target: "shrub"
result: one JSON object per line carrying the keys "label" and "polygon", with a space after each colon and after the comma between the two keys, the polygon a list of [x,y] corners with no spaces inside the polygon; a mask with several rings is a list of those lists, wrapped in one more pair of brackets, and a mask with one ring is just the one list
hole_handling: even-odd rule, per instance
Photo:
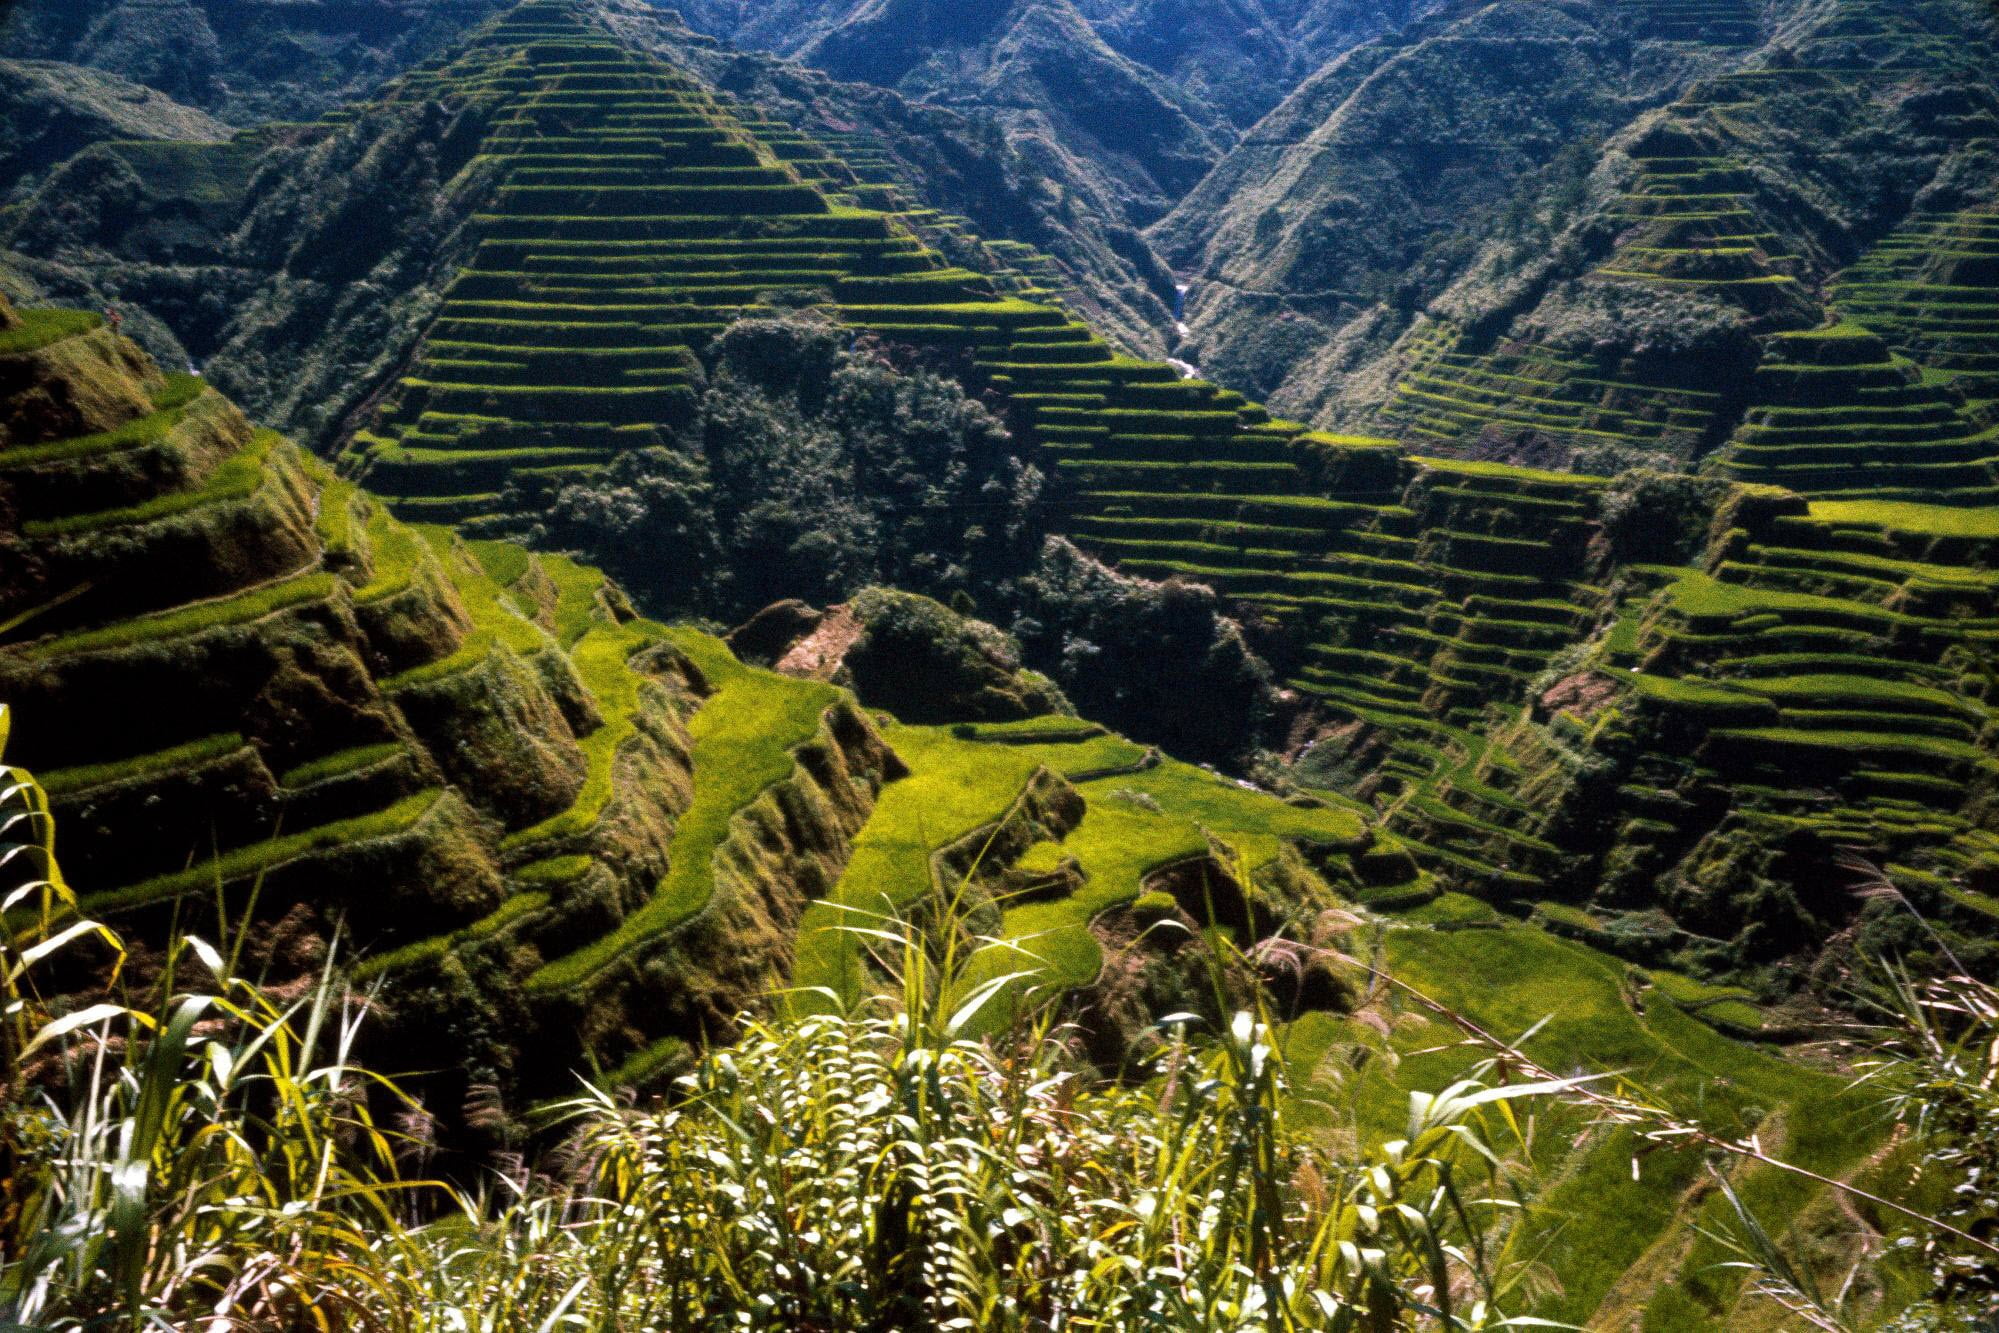
{"label": "shrub", "polygon": [[[1440,1096],[1412,1096],[1404,1139],[1362,1158],[1338,1160],[1290,1125],[1285,1073],[1266,1019],[1245,1011],[1217,1041],[1197,1047],[1177,1020],[1153,1089],[1085,1083],[1068,1045],[1042,1022],[997,1045],[961,1036],[1010,977],[963,994],[949,954],[934,967],[917,935],[875,932],[901,945],[903,1007],[877,1016],[822,1016],[783,1026],[750,1024],[739,1047],[701,1059],[672,1105],[639,1111],[591,1090],[564,1110],[572,1137],[547,1174],[483,1201],[404,1178],[397,1153],[426,1147],[419,1107],[351,1059],[361,1014],[327,968],[299,999],[284,1001],[235,976],[234,958],[189,935],[168,942],[158,997],[144,1008],[106,1000],[57,1018],[28,984],[51,957],[115,935],[81,921],[55,867],[45,802],[24,775],[1,769],[0,858],[13,907],[0,938],[6,1005],[0,1115],[0,1312],[12,1325],[67,1330],[107,1327],[711,1329],[1359,1329],[1501,1327],[1488,1235],[1501,1171],[1484,1135],[1487,1110],[1536,1091],[1458,1083]],[[409,1131],[390,1131],[376,1108],[408,1114]]]}
{"label": "shrub", "polygon": [[1013,627],[1031,663],[1048,671],[1081,714],[1192,760],[1229,761],[1253,749],[1273,708],[1271,671],[1248,646],[1238,626],[1223,615],[1217,595],[1205,586],[1177,581],[1151,582],[1122,576],[1061,539],[1050,538],[1039,565],[1020,584],[1020,618]]}
{"label": "shrub", "polygon": [[742,617],[784,597],[836,602],[881,581],[942,597],[965,588],[995,586],[1028,565],[1041,537],[1030,521],[1041,492],[1040,474],[1016,460],[1009,436],[993,416],[950,381],[928,372],[905,373],[856,343],[852,334],[806,315],[741,319],[718,335],[709,350],[710,376],[693,423],[657,448],[625,454],[600,474],[563,486],[518,479],[502,510],[537,516],[514,527],[536,545],[574,550],[627,583],[652,610]]}

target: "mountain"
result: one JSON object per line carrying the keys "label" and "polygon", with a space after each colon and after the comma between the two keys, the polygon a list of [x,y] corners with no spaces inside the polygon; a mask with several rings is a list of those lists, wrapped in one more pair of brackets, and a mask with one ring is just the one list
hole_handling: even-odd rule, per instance
{"label": "mountain", "polygon": [[[717,92],[690,70],[738,59],[714,49],[682,65],[622,38],[625,10],[560,10],[498,24],[301,145],[330,163],[417,164],[454,184],[444,227],[410,233],[438,285],[396,294],[393,267],[345,288],[410,311],[399,340],[369,345],[376,369],[343,388],[341,467],[405,515],[619,553],[577,516],[634,513],[643,533],[734,508],[702,499],[719,438],[761,441],[822,459],[823,405],[781,382],[813,345],[829,377],[852,369],[894,399],[924,374],[948,380],[1008,430],[991,461],[1023,484],[940,513],[1017,514],[1005,574],[957,555],[985,523],[941,524],[929,564],[1005,622],[1070,697],[1132,729],[1225,760],[1255,728],[1270,678],[1282,687],[1272,780],[1366,795],[1438,879],[1589,930],[1629,956],[1797,987],[1796,962],[1886,928],[1862,901],[1815,893],[1849,847],[1880,857],[1907,893],[1977,955],[1991,864],[1991,693],[1971,664],[1994,613],[1985,510],[1994,486],[1989,377],[1976,331],[1994,280],[1983,260],[1985,213],[1943,189],[1842,286],[1883,328],[1820,327],[1779,281],[1741,285],[1774,301],[1732,307],[1753,333],[1726,381],[1632,388],[1614,374],[1638,352],[1613,340],[1604,367],[1520,340],[1485,365],[1451,340],[1479,332],[1425,324],[1396,355],[1431,358],[1397,398],[1504,422],[1506,394],[1554,417],[1561,393],[1596,394],[1562,424],[1606,449],[1622,420],[1637,459],[1671,461],[1677,431],[1712,440],[1722,472],[1708,478],[1634,470],[1612,478],[1441,457],[1437,424],[1394,439],[1314,433],[1168,366],[1120,357],[1000,251],[866,179],[839,155],[870,139],[823,140]],[[1381,55],[1384,105],[1438,61],[1502,59],[1514,32],[1542,60],[1616,51],[1580,6],[1440,17],[1432,35],[1341,61],[1349,77]],[[859,587],[783,586],[790,569],[836,570],[855,523],[788,528],[766,595],[847,596]],[[1982,106],[1899,80],[1906,114],[1970,133]],[[1719,86],[1757,92],[1718,121],[1738,128],[1813,91],[1765,94],[1775,77],[1742,73]],[[1670,312],[1694,284],[1664,273],[1607,277]],[[1634,145],[1700,105],[1683,96],[1632,112]],[[1719,60],[1724,27],[1661,57],[1681,72]],[[1976,180],[1974,148],[1939,150],[1940,182]],[[1705,178],[1658,154],[1622,155],[1686,188]],[[1539,94],[1518,104],[1544,149],[1560,138]],[[1630,194],[1609,175],[1585,181],[1579,213]],[[711,569],[708,547],[657,534],[647,541]],[[1609,234],[1656,255],[1649,216]],[[1204,671],[1186,679],[1142,662],[1145,647]],[[800,318],[844,324],[847,339],[784,331]],[[368,150],[367,125],[399,127],[396,152]],[[1031,557],[1041,537],[1064,538],[1084,555]],[[437,199],[383,174],[379,198]],[[683,591],[655,572],[648,604],[669,604]],[[788,504],[815,462],[769,488]],[[1633,339],[1672,329],[1633,318],[1618,327]],[[1455,372],[1470,386],[1448,393],[1421,386]],[[1228,717],[1234,746],[1195,724]],[[743,322],[741,356],[713,335]],[[775,379],[745,370],[777,347]],[[1946,290],[1959,320],[1931,316]],[[1928,259],[1931,234],[1957,247]]]}
{"label": "mountain", "polygon": [[199,0],[17,0],[0,13],[0,56],[78,65],[139,83],[236,126],[310,117],[361,94],[459,36],[467,27],[503,6],[501,0]]}
{"label": "mountain", "polygon": [[[46,300],[125,310],[132,333],[165,362],[200,365],[256,415],[321,448],[407,349],[463,255],[457,247],[491,177],[467,168],[478,114],[436,107],[393,89],[309,124],[263,127],[210,146],[153,147],[113,133],[43,181],[28,180],[16,210],[0,219],[15,274]],[[1138,345],[1161,348],[1171,282],[1130,227],[1074,212],[1072,191],[1037,176],[977,124],[942,109],[912,107],[892,93],[841,84],[776,60],[719,48],[638,3],[615,15],[627,40],[659,50],[768,111],[834,140],[854,164],[846,178],[900,213],[927,208],[941,213],[929,234],[970,263],[1006,262],[953,235],[953,216],[971,214],[971,228],[1013,244],[1019,257],[1046,243],[1053,253],[1030,261],[1086,313]],[[64,66],[63,78],[99,78]]]}
{"label": "mountain", "polygon": [[0,180],[16,188],[95,143],[111,139],[189,142],[218,141],[229,137],[228,127],[201,111],[182,105],[157,92],[121,78],[80,67],[44,62],[0,60],[0,119],[10,131],[0,154]]}
{"label": "mountain", "polygon": [[[1094,914],[1135,899],[1170,865],[1191,908],[1205,892],[1184,867],[1208,857],[1207,837],[1256,838],[1235,918],[1245,929],[1333,899],[1329,880],[1418,881],[1416,866],[1351,810],[1255,794],[1068,716],[1036,717],[1062,696],[1025,676],[1001,633],[904,593],[859,598],[841,649],[798,678],[744,667],[718,639],[645,621],[600,573],[559,558],[405,522],[188,375],[166,375],[95,315],[0,306],[0,692],[16,718],[10,758],[34,762],[69,841],[64,865],[86,908],[141,941],[221,899],[268,922],[254,960],[276,980],[316,967],[337,930],[368,978],[388,978],[386,1052],[408,1069],[448,1071],[428,1089],[440,1107],[458,1106],[469,1083],[493,1083],[507,1107],[563,1092],[586,1064],[625,1084],[666,1072],[794,974],[851,989],[860,957],[830,905],[919,900],[946,871],[1000,895],[1031,885],[1037,911],[1073,938],[1053,980],[1088,986]],[[1131,831],[1153,850],[1138,864],[1115,841],[1030,870],[1023,856],[1133,789],[1149,793]],[[938,725],[894,726],[824,677],[839,678]],[[149,707],[106,708],[109,698],[155,700]]]}
{"label": "mountain", "polygon": [[[1089,192],[1126,168],[1082,97],[1049,120],[1067,57],[1140,91],[1393,12],[1244,0],[1208,15],[1138,3],[749,10],[902,92],[743,50],[626,0],[525,0],[318,120],[219,132],[140,91],[135,116],[77,120],[83,150],[27,184],[0,219],[22,278],[107,314],[0,307],[0,671],[15,761],[45,777],[83,907],[125,933],[142,974],[171,922],[253,921],[253,969],[282,984],[320,967],[335,936],[389,1013],[376,1059],[428,1069],[434,1109],[497,1093],[446,1125],[452,1146],[505,1147],[584,1070],[612,1088],[655,1089],[749,1013],[854,1005],[890,982],[855,914],[898,911],[928,937],[952,900],[981,975],[1060,996],[1064,1030],[1106,1075],[1139,1070],[1170,1012],[1220,1021],[1253,977],[1269,989],[1285,1071],[1308,1102],[1335,1082],[1359,1142],[1395,1136],[1416,1093],[1472,1071],[1453,1019],[1384,981],[1376,966],[1565,1071],[1625,1070],[1732,1141],[1779,1145],[1818,1180],[1748,1167],[1730,1182],[1811,1272],[1843,1282],[1875,1235],[1824,1181],[1880,1182],[1901,1160],[1817,1039],[1865,960],[1892,955],[1918,975],[1999,964],[1999,369],[1999,177],[1988,27],[1957,0],[1452,4],[1337,56],[1259,124],[1153,233],[1195,267],[1189,346],[1231,376],[1265,375],[1322,430],[1105,339],[1084,304],[1142,322],[1163,276]],[[1518,1250],[1547,1268],[1521,1305],[1567,1325],[1743,1329],[1771,1318],[1714,1237],[1738,1225],[1701,1152],[1647,1154],[1594,1114],[1552,1105],[1532,1136]],[[1004,67],[1069,144],[1040,176],[986,104]],[[1870,1312],[1915,1288],[1896,1269],[1855,1297]],[[748,620],[724,640],[667,616]]]}
{"label": "mountain", "polygon": [[[1208,132],[1225,140],[1245,131],[1322,65],[1352,46],[1397,29],[1440,5],[1434,0],[1229,0],[1219,4],[1196,4],[1181,0],[1075,0],[1065,8],[1086,21],[1103,44],[1117,55],[1157,75]],[[919,63],[916,56],[895,54],[894,35],[881,26],[885,10],[877,0],[776,0],[768,4],[739,0],[692,0],[677,7],[691,25],[744,47],[765,49],[817,63],[809,53],[822,50],[878,50],[894,80],[904,76],[892,67]],[[1003,6],[959,8],[955,31],[933,33],[923,49],[932,57],[938,48],[990,46]]]}
{"label": "mountain", "polygon": [[[1611,471],[1648,459],[1683,464],[1717,449],[1742,410],[1763,335],[1823,321],[1825,282],[1915,209],[1946,210],[1977,202],[1990,171],[1994,26],[1990,7],[1947,0],[1900,7],[1848,0],[1727,17],[1716,10],[1584,5],[1490,7],[1353,52],[1281,108],[1152,234],[1163,254],[1193,277],[1190,360],[1313,421],[1396,433],[1493,456]],[[1545,81],[1478,68],[1479,60],[1523,58],[1528,51],[1565,76]],[[1456,105],[1431,90],[1468,87]],[[1436,134],[1407,132],[1436,115]]]}
{"label": "mountain", "polygon": [[1079,0],[1078,8],[1112,49],[1165,77],[1170,84],[1237,134],[1247,132],[1291,92],[1343,52],[1381,35],[1397,32],[1442,5],[1436,0],[1229,0],[1208,4],[1197,0]]}
{"label": "mountain", "polygon": [[[948,108],[1002,133],[1008,175],[1042,198],[1032,230],[1010,226],[1003,212],[965,208],[985,235],[1028,242],[1056,259],[1066,285],[1099,328],[1133,350],[1163,355],[1172,341],[1174,282],[1145,241],[1129,229],[1153,221],[1182,198],[1257,119],[1334,55],[1436,8],[1434,0],[1357,4],[1344,0],[1235,0],[1224,6],[1120,0],[1038,0],[968,6],[925,0],[810,0],[754,5],[708,0],[679,8],[693,26],[740,47],[770,49],[839,78],[896,90],[921,109]],[[920,169],[903,177],[926,191],[930,173]]]}
{"label": "mountain", "polygon": [[[850,1000],[878,982],[851,916],[951,893],[986,931],[1035,942],[1032,951],[991,945],[977,962],[1065,990],[1090,1060],[1115,1073],[1155,1054],[1158,1013],[1219,1016],[1200,925],[1229,930],[1262,969],[1300,1080],[1326,1051],[1326,1078],[1351,1079],[1366,1123],[1400,1124],[1409,1094],[1477,1057],[1440,1046],[1435,1023],[1316,955],[1348,944],[1356,902],[1399,913],[1372,955],[1427,992],[1492,1025],[1561,994],[1562,1018],[1534,1039],[1540,1058],[1578,1068],[1615,1053],[1644,1063],[1651,1085],[1774,1140],[1836,1177],[1864,1168],[1883,1139],[1844,1083],[1745,1040],[1772,1019],[1745,995],[1655,965],[1642,970],[1438,886],[1360,804],[1338,798],[1277,800],[1066,716],[1019,716],[1053,700],[1012,683],[1004,638],[921,599],[880,592],[734,640],[798,674],[748,667],[708,635],[640,620],[603,576],[561,558],[402,522],[188,377],[163,376],[95,316],[0,307],[0,615],[0,686],[17,726],[8,757],[37,764],[85,910],[120,929],[141,972],[169,925],[255,915],[244,964],[278,984],[320,967],[336,929],[362,983],[376,984],[372,1068],[431,1071],[410,1085],[442,1119],[443,1148],[513,1146],[535,1101],[570,1093],[582,1068],[605,1088],[657,1086],[776,984]],[[1721,1199],[1686,1200],[1699,1162],[1661,1156],[1628,1185],[1628,1143],[1580,1124],[1535,1138],[1534,1248],[1569,1280],[1535,1306],[1569,1322],[1673,1295],[1685,1328],[1727,1328],[1748,1294],[1675,1231],[1684,1209],[1719,1226]],[[919,681],[913,706],[986,719],[918,726],[857,705],[847,690]],[[1772,1222],[1814,1216],[1833,1199],[1809,1187],[1766,1203]],[[1352,1029],[1383,1055],[1351,1069],[1339,1033]],[[1621,1182],[1578,1193],[1573,1178]]]}
{"label": "mountain", "polygon": [[[72,843],[66,865],[88,908],[142,934],[187,898],[253,891],[274,932],[258,944],[275,976],[311,967],[336,929],[401,977],[389,1038],[415,1066],[516,1093],[559,1090],[584,1059],[614,1066],[651,1044],[697,1040],[715,1014],[735,1013],[776,976],[784,954],[768,947],[803,905],[776,882],[720,878],[701,924],[606,958],[583,991],[534,986],[536,967],[615,934],[694,838],[711,848],[764,833],[689,825],[708,773],[694,725],[728,680],[696,664],[714,649],[634,618],[619,593],[594,572],[498,545],[470,546],[441,528],[410,528],[189,375],[165,375],[93,316],[5,310],[0,348],[0,510],[9,516],[0,604],[12,628],[0,646],[0,693],[15,710],[17,754],[34,757]],[[771,780],[784,790],[820,783],[811,848],[773,833],[757,852],[773,867],[839,855],[893,764],[867,720],[824,689],[794,700],[785,730],[769,733]],[[674,972],[674,995],[636,1001],[641,958]],[[153,700],[152,706],[106,709],[110,697]]]}
{"label": "mountain", "polygon": [[801,62],[840,78],[888,86],[918,100],[991,113],[1030,163],[1047,153],[1073,165],[1060,174],[1092,180],[1097,197],[1076,201],[1084,209],[1105,207],[1141,224],[1157,217],[1207,172],[1223,148],[1167,80],[1113,51],[1067,0],[1019,0],[989,8],[963,6],[944,0],[871,0],[798,53]]}
{"label": "mountain", "polygon": [[1352,51],[1318,73],[1259,124],[1153,233],[1154,243],[1189,282],[1190,357],[1213,373],[1303,414],[1318,414],[1345,362],[1455,273],[1485,232],[1502,224],[1517,198],[1550,195],[1589,166],[1588,147],[1729,57],[1727,46],[1645,40],[1638,10],[1583,0],[1535,0],[1531,3],[1459,7]]}

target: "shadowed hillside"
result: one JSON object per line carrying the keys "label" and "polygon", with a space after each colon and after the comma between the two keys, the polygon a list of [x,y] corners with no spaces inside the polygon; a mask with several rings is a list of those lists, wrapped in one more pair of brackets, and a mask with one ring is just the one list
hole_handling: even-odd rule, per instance
{"label": "shadowed hillside", "polygon": [[[147,934],[175,904],[226,900],[278,924],[258,945],[280,975],[307,965],[338,922],[400,980],[392,1002],[403,1060],[514,1089],[558,1091],[583,1060],[615,1064],[651,1044],[713,1032],[784,975],[787,940],[812,873],[833,876],[895,762],[866,719],[830,690],[776,685],[758,741],[771,790],[811,801],[812,821],[729,820],[756,790],[716,813],[703,807],[711,779],[741,782],[736,764],[712,774],[701,745],[713,704],[753,690],[703,672],[667,630],[634,618],[618,593],[591,571],[496,544],[469,546],[441,528],[410,528],[188,376],[167,377],[89,315],[10,311],[0,342],[0,512],[10,515],[0,618],[28,617],[0,643],[0,693],[17,712],[16,753],[37,763],[72,843],[65,861],[88,910]],[[700,877],[698,895],[575,990],[532,986],[539,966],[616,932],[682,861],[698,868],[724,842],[760,857],[768,875]]]}
{"label": "shadowed hillside", "polygon": [[[1917,208],[1946,213],[1987,195],[1999,110],[1989,76],[1996,32],[1989,6],[1948,0],[1899,7],[1847,0],[1726,17],[1721,7],[1558,5],[1490,8],[1354,52],[1281,108],[1153,236],[1176,265],[1194,273],[1193,357],[1219,376],[1314,421],[1358,424],[1478,455],[1610,471],[1650,459],[1680,466],[1717,448],[1744,406],[1762,335],[1821,323],[1824,283]],[[1460,106],[1434,136],[1399,128],[1445,110],[1426,90],[1537,47],[1572,76],[1549,83],[1489,70],[1494,103]],[[1455,164],[1435,141],[1467,149]]]}
{"label": "shadowed hillside", "polygon": [[132,80],[237,126],[309,117],[363,93],[448,42],[498,8],[505,0],[122,0],[19,0],[0,10],[0,57],[63,62]]}
{"label": "shadowed hillside", "polygon": [[[536,0],[360,111],[455,144],[462,256],[408,368],[386,386],[340,463],[404,517],[512,525],[546,512],[567,485],[596,485],[636,451],[686,448],[673,432],[703,391],[712,336],[742,315],[809,310],[951,375],[1005,419],[1018,460],[1045,475],[1033,520],[1134,576],[1211,584],[1236,610],[1289,693],[1280,746],[1296,783],[1364,796],[1432,874],[1649,963],[1668,961],[1793,989],[1810,978],[1774,969],[1834,941],[1873,941],[1886,913],[1844,893],[1843,848],[1874,856],[1974,954],[1991,938],[1993,687],[1981,664],[1996,628],[1988,509],[1994,453],[1977,317],[1988,288],[1979,209],[1938,206],[1890,232],[1839,288],[1883,329],[1817,323],[1811,303],[1730,307],[1776,327],[1741,344],[1739,380],[1647,381],[1640,348],[1613,349],[1602,364],[1521,337],[1486,355],[1463,350],[1477,329],[1435,322],[1412,335],[1399,423],[1424,445],[1306,432],[1211,384],[1115,352],[957,222],[909,209],[813,134],[718,96],[691,72],[623,41],[587,7]],[[1534,470],[1443,456],[1458,434],[1508,420],[1500,400],[1530,403],[1536,421],[1651,459],[1713,454],[1713,477]],[[1631,16],[1684,74],[1757,38],[1739,24],[1663,11]],[[1694,279],[1603,255],[1587,291],[1677,290]],[[1502,32],[1474,39],[1411,42],[1401,62],[1505,49]],[[1914,99],[1936,125],[1978,126],[1977,105]],[[1639,130],[1659,152],[1693,110],[1676,102]],[[1623,254],[1662,252],[1650,213],[1627,228]],[[1777,105],[1760,93],[1714,122],[1740,128]],[[1936,233],[1962,247],[1911,258],[1911,238]],[[1095,697],[1082,669],[1062,679],[1073,698]],[[1640,169],[1674,178],[1668,156],[1639,155]],[[1670,187],[1703,195],[1704,165]],[[1526,10],[1477,22],[1539,24]]]}

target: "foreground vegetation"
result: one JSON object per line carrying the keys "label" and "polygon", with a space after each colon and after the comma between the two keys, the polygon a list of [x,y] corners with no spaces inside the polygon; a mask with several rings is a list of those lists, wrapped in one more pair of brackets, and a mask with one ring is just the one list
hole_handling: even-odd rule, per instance
{"label": "foreground vegetation", "polygon": [[4,857],[19,886],[7,916],[6,1215],[0,1300],[14,1325],[39,1327],[384,1328],[1285,1328],[1500,1327],[1501,1265],[1485,1246],[1503,1197],[1493,1134],[1518,1128],[1506,1105],[1549,1089],[1464,1083],[1410,1100],[1405,1137],[1363,1161],[1333,1158],[1297,1130],[1267,1015],[1242,1011],[1219,1039],[1196,1046],[1176,1019],[1154,1082],[1140,1089],[1089,1084],[1046,1018],[995,1044],[963,1038],[1003,978],[945,1012],[952,981],[930,968],[922,939],[904,936],[901,1001],[882,1010],[750,1028],[737,1048],[704,1059],[667,1106],[636,1111],[593,1090],[553,1112],[551,1174],[507,1173],[476,1195],[408,1175],[426,1143],[422,1110],[392,1083],[356,1066],[353,1046],[368,1004],[342,991],[333,968],[289,1002],[235,974],[238,959],[189,934],[170,944],[151,1004],[100,1002],[59,1016],[34,979],[93,948],[123,958],[115,935],[76,916],[54,860],[45,802],[29,778],[8,769]]}
{"label": "foreground vegetation", "polygon": [[[354,1058],[368,1002],[343,988],[332,958],[316,983],[274,992],[238,974],[239,956],[181,932],[124,996],[72,1009],[40,987],[67,969],[126,961],[114,934],[79,917],[56,864],[45,798],[27,774],[0,768],[0,862],[8,872],[4,951],[4,1230],[0,1230],[0,1312],[15,1327],[422,1329],[1470,1329],[1520,1326],[1546,1240],[1513,1224],[1543,1102],[1581,1110],[1645,1146],[1701,1155],[1736,1221],[1706,1238],[1749,1270],[1770,1305],[1821,1329],[1860,1327],[1852,1277],[1832,1295],[1772,1238],[1719,1162],[1746,1157],[1788,1177],[1824,1179],[1606,1084],[1559,1076],[1407,984],[1384,977],[1483,1050],[1476,1077],[1407,1096],[1391,1136],[1374,1149],[1336,1151],[1295,1072],[1296,1050],[1259,1001],[1210,1034],[1188,1014],[1169,1016],[1151,1076],[1126,1085],[1094,1079],[1047,1008],[984,1041],[969,1038],[1011,977],[967,987],[955,929],[864,928],[898,963],[894,993],[845,1012],[748,1027],[739,1045],[703,1058],[666,1103],[637,1108],[592,1089],[547,1112],[540,1170],[503,1162],[476,1190],[420,1179],[431,1143],[421,1106]],[[1895,986],[1903,1010],[1868,1059],[1915,1146],[1917,1193],[1945,1200],[1935,1218],[1845,1185],[1848,1198],[1900,1219],[1967,1328],[1999,1310],[1992,1190],[1999,991],[1965,978]],[[1234,956],[1216,942],[1210,979],[1221,997]]]}

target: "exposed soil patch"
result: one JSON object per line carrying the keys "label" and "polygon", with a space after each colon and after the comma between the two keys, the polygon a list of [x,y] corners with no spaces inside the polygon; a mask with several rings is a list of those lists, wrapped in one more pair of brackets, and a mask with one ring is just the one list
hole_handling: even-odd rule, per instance
{"label": "exposed soil patch", "polygon": [[865,627],[848,606],[830,608],[812,631],[790,647],[777,661],[775,669],[783,675],[829,682],[841,669],[848,653],[865,632]]}
{"label": "exposed soil patch", "polygon": [[1564,712],[1586,719],[1593,717],[1618,696],[1616,682],[1594,671],[1567,677],[1545,692],[1539,701],[1541,709],[1548,715]]}

